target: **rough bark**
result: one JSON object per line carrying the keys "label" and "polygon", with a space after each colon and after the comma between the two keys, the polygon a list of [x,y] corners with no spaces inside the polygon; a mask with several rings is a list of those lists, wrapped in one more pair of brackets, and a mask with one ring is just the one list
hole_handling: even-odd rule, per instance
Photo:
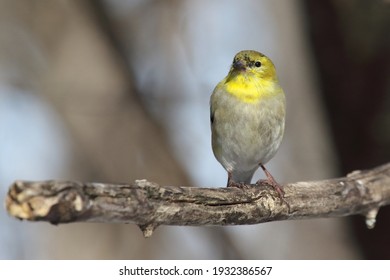
{"label": "rough bark", "polygon": [[6,202],[8,213],[16,218],[34,221],[47,221],[54,224],[76,222],[133,223],[138,225],[146,237],[150,236],[158,225],[190,225],[194,226],[213,225],[238,225],[262,223],[272,221],[327,217],[338,217],[357,214],[365,214],[367,226],[371,229],[375,224],[376,215],[380,207],[390,203],[390,163],[369,170],[352,172],[345,177],[319,181],[293,183],[284,185],[286,203],[282,202],[277,193],[268,186],[249,185],[244,188],[206,188],[175,186],[162,186],[146,180],[137,180],[131,184],[86,183],[73,181],[16,181],[10,188]]}

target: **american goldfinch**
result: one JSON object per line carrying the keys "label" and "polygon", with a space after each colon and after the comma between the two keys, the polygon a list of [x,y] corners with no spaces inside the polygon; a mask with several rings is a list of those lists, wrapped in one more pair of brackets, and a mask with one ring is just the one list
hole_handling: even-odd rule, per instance
{"label": "american goldfinch", "polygon": [[285,110],[286,106],[284,93],[279,83],[273,62],[266,56],[258,51],[246,50],[236,54],[228,74],[215,88],[210,99],[210,109],[212,140],[212,148],[215,156],[228,173],[228,187],[235,186],[239,187],[250,183],[255,172],[260,166],[266,174],[267,180],[261,180],[256,183],[267,183],[275,189],[283,201],[284,193],[282,188],[264,166],[276,153],[282,141],[285,123]]}

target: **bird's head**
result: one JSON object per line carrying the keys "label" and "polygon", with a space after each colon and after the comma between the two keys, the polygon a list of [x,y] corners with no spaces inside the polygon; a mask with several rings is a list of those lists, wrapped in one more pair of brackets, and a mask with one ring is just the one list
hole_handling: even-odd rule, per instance
{"label": "bird's head", "polygon": [[273,63],[268,57],[261,53],[256,51],[250,50],[239,51],[235,56],[231,67],[228,76],[245,75],[255,76],[257,78],[268,80],[276,80],[276,71]]}

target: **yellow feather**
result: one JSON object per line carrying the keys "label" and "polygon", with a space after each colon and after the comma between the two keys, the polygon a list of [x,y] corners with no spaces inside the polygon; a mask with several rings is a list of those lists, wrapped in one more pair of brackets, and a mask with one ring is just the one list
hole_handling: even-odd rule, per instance
{"label": "yellow feather", "polygon": [[255,103],[259,102],[263,98],[270,97],[275,95],[280,92],[275,88],[275,82],[268,79],[261,79],[255,75],[247,74],[240,74],[234,76],[236,77],[226,79],[225,85],[224,86],[227,93],[231,94],[237,98],[241,101],[247,103]]}

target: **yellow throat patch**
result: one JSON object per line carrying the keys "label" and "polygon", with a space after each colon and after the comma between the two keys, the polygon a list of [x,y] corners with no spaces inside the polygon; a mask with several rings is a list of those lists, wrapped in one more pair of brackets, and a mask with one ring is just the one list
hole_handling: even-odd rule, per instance
{"label": "yellow throat patch", "polygon": [[277,94],[279,90],[275,90],[274,81],[264,80],[266,79],[261,79],[255,76],[249,75],[237,75],[231,79],[227,79],[224,85],[225,89],[227,93],[231,94],[237,98],[241,101],[247,103],[256,103],[263,98],[273,96]]}

